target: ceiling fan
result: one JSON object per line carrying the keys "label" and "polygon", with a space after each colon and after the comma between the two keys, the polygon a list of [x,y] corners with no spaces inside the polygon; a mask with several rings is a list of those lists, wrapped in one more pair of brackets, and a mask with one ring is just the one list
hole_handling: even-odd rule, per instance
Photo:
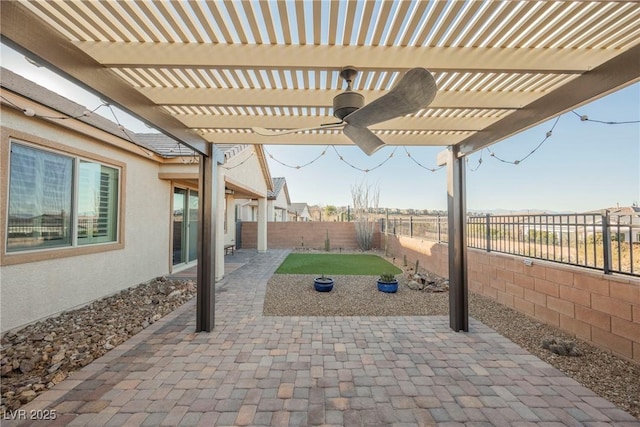
{"label": "ceiling fan", "polygon": [[333,114],[341,122],[324,124],[310,128],[304,128],[276,131],[259,127],[251,127],[255,133],[264,136],[275,136],[320,129],[342,128],[344,134],[363,150],[367,155],[371,155],[386,144],[368,128],[368,126],[412,113],[428,106],[434,98],[437,90],[435,79],[429,71],[424,68],[415,68],[408,70],[398,83],[386,94],[366,105],[364,101],[364,96],[352,90],[352,83],[358,71],[352,65],[341,69],[340,75],[347,83],[347,90],[335,96],[333,100]]}

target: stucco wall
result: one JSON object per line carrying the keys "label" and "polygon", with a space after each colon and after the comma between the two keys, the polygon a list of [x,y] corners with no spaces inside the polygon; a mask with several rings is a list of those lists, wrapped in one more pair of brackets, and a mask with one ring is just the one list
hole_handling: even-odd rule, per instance
{"label": "stucco wall", "polygon": [[257,156],[255,152],[255,147],[250,146],[230,159],[223,167],[223,172],[226,179],[261,197],[266,197],[267,193],[267,186],[264,174]]}
{"label": "stucco wall", "polygon": [[[1,293],[1,330],[6,331],[84,304],[126,288],[167,273],[169,268],[170,232],[170,208],[171,182],[158,180],[158,166],[155,162],[133,155],[90,138],[38,119],[30,119],[23,115],[3,110],[2,115],[3,134],[16,134],[21,129],[26,141],[52,142],[71,149],[97,154],[107,159],[126,164],[122,172],[122,178],[125,184],[123,201],[124,205],[124,248],[91,254],[0,266]],[[3,219],[6,215],[6,193],[1,210]],[[3,183],[6,183],[6,171],[3,171]],[[3,156],[8,155],[7,150],[2,149]],[[6,192],[7,187],[3,186],[1,191]],[[3,138],[2,145],[8,142]]]}
{"label": "stucco wall", "polygon": [[[523,257],[468,249],[469,290],[487,296],[540,321],[557,327],[596,345],[610,350],[623,357],[640,362],[640,279],[619,275],[606,275],[598,271],[532,259],[532,266],[525,265]],[[407,237],[388,236],[388,254],[400,258],[406,254],[410,264],[420,259],[420,266],[444,277],[448,277],[448,250],[446,245]]]}

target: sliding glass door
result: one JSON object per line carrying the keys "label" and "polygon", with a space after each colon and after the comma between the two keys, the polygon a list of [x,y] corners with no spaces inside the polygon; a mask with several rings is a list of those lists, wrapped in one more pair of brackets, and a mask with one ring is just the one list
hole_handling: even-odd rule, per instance
{"label": "sliding glass door", "polygon": [[196,260],[197,258],[197,241],[198,219],[198,192],[190,189],[175,187],[173,195],[173,265],[176,265]]}
{"label": "sliding glass door", "polygon": [[189,190],[188,203],[188,223],[187,227],[188,231],[188,252],[186,258],[189,261],[195,261],[197,258],[197,247],[198,225],[198,202],[199,204],[198,192],[194,190]]}

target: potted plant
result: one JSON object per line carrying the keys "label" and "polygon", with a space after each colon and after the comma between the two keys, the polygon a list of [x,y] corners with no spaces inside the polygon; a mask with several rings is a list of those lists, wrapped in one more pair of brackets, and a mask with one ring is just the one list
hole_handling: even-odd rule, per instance
{"label": "potted plant", "polygon": [[332,290],[333,289],[334,281],[332,278],[328,277],[323,274],[323,275],[314,279],[314,287],[316,291],[321,292],[328,292]]}
{"label": "potted plant", "polygon": [[397,292],[398,288],[398,280],[396,279],[394,274],[390,273],[384,273],[380,275],[377,281],[377,286],[379,291],[389,293],[393,293]]}

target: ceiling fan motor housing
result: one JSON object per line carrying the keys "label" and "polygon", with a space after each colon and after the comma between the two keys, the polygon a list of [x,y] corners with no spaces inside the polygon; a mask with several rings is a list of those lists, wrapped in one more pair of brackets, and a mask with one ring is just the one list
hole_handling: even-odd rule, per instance
{"label": "ceiling fan motor housing", "polygon": [[333,100],[333,115],[339,119],[342,120],[348,115],[364,106],[364,96],[356,92],[350,91],[346,91],[335,96]]}

